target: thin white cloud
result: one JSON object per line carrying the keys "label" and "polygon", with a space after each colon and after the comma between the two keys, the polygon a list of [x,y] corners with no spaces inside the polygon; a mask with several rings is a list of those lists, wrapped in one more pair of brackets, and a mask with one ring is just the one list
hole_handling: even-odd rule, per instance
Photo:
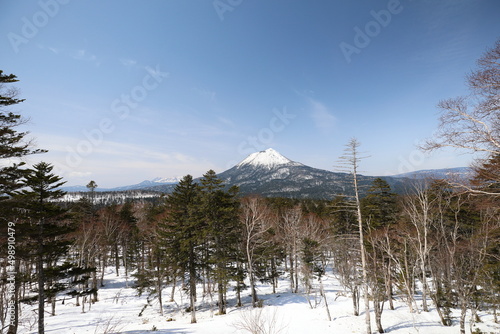
{"label": "thin white cloud", "polygon": [[29,163],[35,163],[41,161],[48,161],[54,165],[56,174],[63,177],[68,185],[82,184],[92,179],[106,187],[131,184],[156,177],[171,177],[190,174],[196,177],[201,175],[209,169],[216,169],[215,165],[209,161],[176,151],[160,151],[144,145],[129,144],[105,140],[95,145],[89,145],[89,140],[85,138],[77,138],[65,136],[37,134],[42,148],[48,149],[49,153],[30,157]]}
{"label": "thin white cloud", "polygon": [[119,59],[121,64],[127,67],[135,66],[137,63],[137,61],[132,59],[122,58],[123,59]]}
{"label": "thin white cloud", "polygon": [[42,50],[48,50],[55,54],[59,54],[60,53],[60,49],[54,47],[46,46],[41,44],[37,44],[38,48],[40,48]]}
{"label": "thin white cloud", "polygon": [[80,61],[91,62],[95,63],[97,65],[101,64],[100,63],[95,55],[90,53],[87,51],[83,49],[80,49],[72,53],[73,60],[74,59]]}
{"label": "thin white cloud", "polygon": [[310,115],[315,124],[316,127],[321,130],[331,130],[335,127],[337,120],[335,116],[330,112],[329,108],[322,103],[314,99],[309,98],[308,100],[310,107]]}

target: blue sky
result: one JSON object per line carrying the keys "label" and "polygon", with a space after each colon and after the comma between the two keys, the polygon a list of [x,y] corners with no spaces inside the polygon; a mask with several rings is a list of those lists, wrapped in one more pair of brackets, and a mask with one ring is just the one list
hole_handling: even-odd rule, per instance
{"label": "blue sky", "polygon": [[0,0],[0,61],[3,72],[16,74],[21,81],[16,84],[26,101],[14,108],[32,120],[26,127],[39,148],[49,149],[48,153],[27,158],[28,162],[46,161],[54,164],[69,185],[85,184],[94,179],[101,188],[130,184],[157,177],[200,176],[210,168],[221,173],[253,152],[271,147],[293,160],[318,168],[334,170],[347,142],[356,136],[368,158],[363,160],[360,169],[366,175],[390,175],[414,170],[466,166],[473,156],[454,151],[442,151],[429,155],[416,150],[416,144],[431,136],[437,127],[439,114],[436,105],[440,100],[466,94],[465,75],[474,69],[476,60],[500,37],[500,3],[496,0],[476,0],[300,1],[294,0],[104,1],[53,0],[25,1]]}

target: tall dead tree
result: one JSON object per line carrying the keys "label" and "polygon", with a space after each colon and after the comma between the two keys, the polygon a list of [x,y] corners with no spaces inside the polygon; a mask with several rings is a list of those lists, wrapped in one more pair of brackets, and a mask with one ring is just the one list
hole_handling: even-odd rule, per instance
{"label": "tall dead tree", "polygon": [[344,155],[340,157],[341,163],[350,174],[352,174],[353,180],[354,195],[355,199],[359,234],[359,244],[361,256],[362,270],[362,283],[364,296],[365,310],[365,315],[366,333],[371,334],[370,308],[369,301],[369,286],[367,274],[367,266],[366,253],[364,241],[364,230],[359,193],[358,178],[358,171],[359,163],[362,158],[358,149],[360,144],[356,138],[352,138],[346,146],[345,153]]}

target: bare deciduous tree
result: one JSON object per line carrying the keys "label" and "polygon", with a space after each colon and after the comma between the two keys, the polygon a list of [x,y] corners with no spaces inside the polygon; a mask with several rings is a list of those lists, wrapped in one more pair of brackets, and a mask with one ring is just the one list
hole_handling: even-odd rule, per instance
{"label": "bare deciduous tree", "polygon": [[[434,137],[426,141],[421,147],[424,151],[433,151],[440,148],[449,147],[465,150],[474,153],[482,153],[482,158],[490,158],[500,155],[500,40],[498,40],[494,47],[485,52],[483,56],[477,61],[478,69],[467,76],[467,80],[470,90],[470,95],[443,100],[438,103],[438,107],[442,112],[437,133]],[[469,191],[480,193],[486,192],[462,183],[453,184]],[[498,196],[499,192],[491,192],[486,193]],[[498,178],[495,182],[500,182]]]}
{"label": "bare deciduous tree", "polygon": [[299,205],[292,208],[284,210],[280,218],[281,229],[283,233],[282,236],[288,252],[288,258],[290,266],[290,277],[291,291],[297,294],[299,285],[298,278],[298,265],[300,234],[300,225],[302,217],[302,209]]}
{"label": "bare deciduous tree", "polygon": [[265,237],[265,235],[271,228],[270,220],[273,218],[270,211],[262,198],[256,197],[248,197],[241,200],[241,211],[240,220],[243,226],[243,238],[244,250],[247,260],[247,268],[251,291],[253,308],[257,306],[258,299],[255,286],[256,282],[254,268],[255,264],[258,259],[257,249],[264,246],[269,241]]}
{"label": "bare deciduous tree", "polygon": [[428,259],[431,248],[429,240],[429,235],[431,230],[432,216],[431,210],[432,200],[429,193],[425,188],[424,183],[416,183],[414,186],[414,194],[411,196],[407,196],[404,205],[403,211],[414,229],[414,235],[409,239],[418,258],[418,264],[422,286],[422,308],[424,312],[428,312],[427,298],[429,289],[428,288],[427,276],[426,274],[428,270]]}

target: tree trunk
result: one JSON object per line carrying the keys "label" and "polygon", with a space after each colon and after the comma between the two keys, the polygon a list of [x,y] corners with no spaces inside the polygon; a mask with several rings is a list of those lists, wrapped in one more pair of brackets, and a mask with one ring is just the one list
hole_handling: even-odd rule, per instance
{"label": "tree trunk", "polygon": [[467,305],[466,305],[465,301],[461,301],[461,306],[460,308],[461,310],[459,324],[460,322],[460,334],[466,334],[465,325],[467,309]]}
{"label": "tree trunk", "polygon": [[224,285],[223,283],[219,281],[218,284],[218,311],[219,315],[227,314],[226,313],[225,305],[224,290]]}
{"label": "tree trunk", "polygon": [[189,260],[189,285],[190,295],[191,317],[191,323],[195,323],[197,322],[196,317],[196,276],[195,259],[194,248],[195,247],[191,246]]}
{"label": "tree trunk", "polygon": [[359,316],[359,302],[360,298],[359,293],[359,287],[357,286],[355,286],[352,292],[353,311],[354,316]]}
{"label": "tree trunk", "polygon": [[429,312],[427,302],[427,297],[428,285],[427,281],[426,272],[425,260],[423,259],[421,260],[422,282],[422,299],[423,311],[425,312]]}
{"label": "tree trunk", "polygon": [[258,300],[256,291],[255,286],[255,279],[253,271],[253,263],[252,252],[250,248],[250,241],[248,236],[247,239],[246,245],[247,265],[247,270],[250,283],[251,292],[252,300],[252,305],[254,308],[257,306],[257,302]]}
{"label": "tree trunk", "polygon": [[190,295],[191,315],[191,323],[195,323],[197,322],[196,317],[196,305],[195,307],[196,301],[196,284],[192,282],[193,280],[194,279],[190,279],[191,283],[190,284],[190,290]]}
{"label": "tree trunk", "polygon": [[101,271],[101,282],[100,287],[104,287],[104,281],[105,269],[107,265],[107,255],[105,254],[103,254],[102,264]]}
{"label": "tree trunk", "polygon": [[55,310],[56,306],[56,296],[53,296],[51,299],[51,316],[55,316],[56,314]]}
{"label": "tree trunk", "polygon": [[332,321],[331,316],[329,309],[328,302],[326,296],[325,292],[324,294],[324,290],[323,283],[321,277],[318,278],[320,285],[320,293],[324,300],[327,314],[327,317],[328,321]]}
{"label": "tree trunk", "polygon": [[374,299],[374,308],[375,318],[377,329],[378,332],[381,333],[385,333],[385,332],[381,323],[381,318],[383,310],[383,306],[384,302],[383,301],[379,301],[377,297],[375,301]]}
{"label": "tree trunk", "polygon": [[298,271],[299,273],[298,266],[298,257],[296,249],[295,251],[295,262],[294,260],[295,267],[295,271],[294,269],[295,275],[295,284],[294,293],[298,293],[299,284]]}
{"label": "tree trunk", "polygon": [[175,292],[176,285],[177,281],[177,277],[175,272],[174,271],[173,282],[170,298],[170,302],[174,302]]}
{"label": "tree trunk", "polygon": [[359,232],[359,239],[361,256],[362,268],[363,285],[363,289],[365,308],[365,317],[366,333],[371,334],[371,328],[369,298],[369,288],[368,283],[367,270],[366,253],[364,245],[364,237],[362,220],[361,209],[358,191],[356,171],[354,171],[354,178],[356,201]]}
{"label": "tree trunk", "polygon": [[258,298],[257,295],[255,285],[255,278],[252,270],[252,272],[249,271],[249,277],[251,289],[252,303],[253,308],[257,307]]}
{"label": "tree trunk", "polygon": [[98,301],[98,291],[97,274],[97,270],[95,269],[92,273],[92,291],[93,289],[92,297],[92,303],[94,303]]}
{"label": "tree trunk", "polygon": [[237,307],[241,307],[242,305],[240,286],[240,281],[237,282],[238,287],[236,289],[237,305]]}
{"label": "tree trunk", "polygon": [[114,245],[115,265],[116,275],[118,278],[119,274],[119,269],[120,265],[119,260],[119,251],[117,241]]}
{"label": "tree trunk", "polygon": [[276,294],[277,282],[276,263],[274,255],[271,259],[271,274],[272,278],[271,279],[273,291],[273,294]]}
{"label": "tree trunk", "polygon": [[158,283],[158,288],[157,286],[158,292],[158,298],[160,311],[160,315],[163,316],[164,314],[163,310],[162,293],[162,285],[160,280]]}
{"label": "tree trunk", "polygon": [[392,262],[389,258],[387,268],[387,273],[385,285],[386,289],[386,296],[389,302],[389,306],[390,310],[394,310],[393,297],[393,293],[392,270],[392,266],[391,264]]}
{"label": "tree trunk", "polygon": [[38,334],[44,334],[44,304],[45,300],[44,287],[44,281],[43,258],[43,218],[39,223],[39,240],[37,261],[38,281]]}

